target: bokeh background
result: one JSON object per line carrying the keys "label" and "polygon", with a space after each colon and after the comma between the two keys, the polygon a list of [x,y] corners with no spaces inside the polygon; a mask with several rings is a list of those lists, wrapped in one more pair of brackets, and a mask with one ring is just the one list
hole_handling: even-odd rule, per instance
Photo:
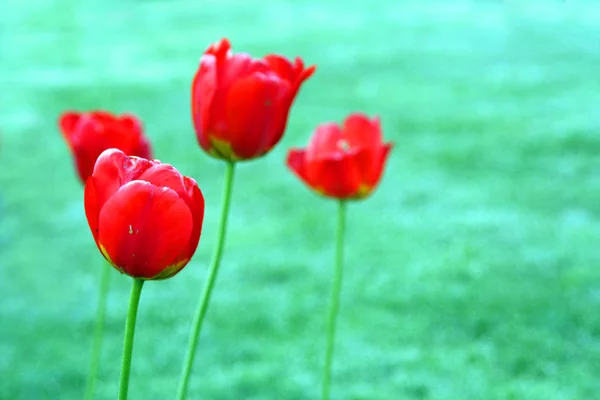
{"label": "bokeh background", "polygon": [[[81,399],[86,377],[100,270],[103,261],[92,240],[83,212],[81,187],[76,178],[69,153],[55,124],[62,110],[103,108],[118,112],[134,112],[142,118],[159,158],[198,180],[207,200],[205,227],[198,252],[188,267],[172,280],[146,284],[140,306],[130,389],[131,399],[169,399],[174,395],[192,315],[205,277],[215,235],[225,165],[206,156],[196,145],[190,117],[190,82],[206,45],[227,35],[235,49],[259,56],[272,51],[318,64],[318,72],[304,85],[293,109],[285,137],[275,151],[258,161],[238,166],[226,251],[198,352],[189,399],[316,399],[319,393],[327,300],[332,272],[335,203],[312,194],[284,168],[286,148],[304,145],[315,125],[358,110],[381,116],[386,137],[396,143],[380,188],[369,200],[349,206],[345,278],[334,375],[333,399],[354,400],[445,399],[593,399],[600,393],[600,162],[600,4],[595,1],[496,1],[294,0],[134,1],[4,0],[0,24],[0,399]],[[97,399],[115,398],[130,280],[116,272],[112,274],[105,343]]]}

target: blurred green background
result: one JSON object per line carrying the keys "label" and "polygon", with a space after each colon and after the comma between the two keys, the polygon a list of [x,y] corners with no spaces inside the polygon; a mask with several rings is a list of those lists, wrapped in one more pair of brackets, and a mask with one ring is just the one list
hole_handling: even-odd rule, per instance
{"label": "blurred green background", "polygon": [[[318,72],[304,85],[292,111],[285,138],[267,158],[238,166],[225,256],[197,356],[189,399],[316,399],[319,392],[326,309],[332,270],[335,203],[312,195],[284,166],[286,148],[304,145],[316,123],[341,119],[353,110],[381,115],[385,136],[396,144],[380,187],[371,199],[349,206],[346,267],[333,386],[334,400],[465,399],[593,399],[600,393],[600,219],[600,44],[600,3],[591,1],[305,1],[76,1],[7,0],[3,3],[0,37],[0,399],[81,399],[87,372],[101,257],[94,245],[82,209],[82,189],[75,176],[69,152],[56,127],[57,116],[65,109],[131,111],[142,117],[158,157],[198,180],[207,200],[205,227],[199,249],[190,265],[173,280],[146,284],[140,305],[130,389],[131,399],[168,399],[174,396],[192,313],[205,278],[216,231],[224,165],[204,154],[196,144],[190,118],[190,82],[206,45],[227,35],[236,50],[259,56],[272,51],[318,64]],[[114,272],[97,399],[116,398],[129,279]]]}

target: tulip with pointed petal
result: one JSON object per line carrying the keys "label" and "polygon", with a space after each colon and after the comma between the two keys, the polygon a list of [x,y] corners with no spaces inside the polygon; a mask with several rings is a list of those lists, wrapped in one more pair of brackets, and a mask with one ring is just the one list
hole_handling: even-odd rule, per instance
{"label": "tulip with pointed petal", "polygon": [[318,193],[325,196],[340,199],[361,199],[370,195],[380,181],[388,155],[392,147],[392,143],[383,143],[379,117],[369,119],[365,114],[355,113],[349,116],[340,127],[337,123],[326,123],[318,126],[306,149],[293,149],[289,151],[287,161],[288,166],[298,178]]}
{"label": "tulip with pointed petal", "polygon": [[212,156],[231,161],[248,160],[263,156],[277,144],[283,135],[287,122],[289,111],[302,83],[314,73],[316,66],[305,68],[302,59],[297,57],[293,63],[283,56],[271,54],[261,59],[252,57],[245,53],[232,53],[230,42],[226,38],[208,47],[202,57],[192,85],[192,115],[198,141],[201,147]]}

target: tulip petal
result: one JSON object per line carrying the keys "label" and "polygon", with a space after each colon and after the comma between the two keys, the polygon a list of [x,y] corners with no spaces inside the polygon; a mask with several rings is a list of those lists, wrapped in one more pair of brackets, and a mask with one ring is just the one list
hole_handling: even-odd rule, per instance
{"label": "tulip petal", "polygon": [[217,89],[216,74],[216,60],[214,56],[209,54],[204,54],[201,59],[199,68],[194,77],[192,85],[192,114],[194,126],[200,146],[208,152],[211,146],[208,136],[208,128],[210,121],[211,107],[215,93]]}
{"label": "tulip petal", "polygon": [[90,118],[91,119],[97,122],[102,125],[118,124],[118,118],[114,115],[106,111],[102,110],[95,110],[88,113],[87,114]]}
{"label": "tulip petal", "polygon": [[143,126],[141,121],[136,116],[131,114],[126,113],[119,116],[118,119],[123,127],[124,128],[131,131],[141,132],[143,130]]}
{"label": "tulip petal", "polygon": [[[197,133],[198,141],[202,148],[209,152],[221,153],[220,149],[215,146],[211,139],[226,143],[230,142],[232,129],[228,122],[227,111],[230,89],[240,80],[257,71],[266,71],[268,67],[264,61],[255,59],[246,53],[224,54],[219,53],[217,56],[205,55],[202,59],[199,73],[193,84],[194,89],[193,102],[194,125]],[[222,158],[230,158],[228,154],[221,154]],[[252,101],[250,98],[245,101]]]}
{"label": "tulip petal", "polygon": [[81,117],[81,113],[70,111],[62,114],[59,118],[59,126],[62,133],[70,148],[72,149],[72,135]]}
{"label": "tulip petal", "polygon": [[307,68],[303,70],[298,81],[296,91],[297,92],[301,84],[302,83],[311,76],[313,75],[316,70],[317,66],[316,65],[312,65]]}
{"label": "tulip petal", "polygon": [[152,151],[152,149],[150,143],[144,135],[140,135],[139,141],[137,145],[130,155],[136,156],[150,160],[153,158]]}
{"label": "tulip petal", "polygon": [[122,114],[119,119],[119,124],[115,127],[115,131],[117,132],[110,146],[121,149],[128,155],[142,157],[140,158],[152,159],[152,150],[149,142],[143,132],[143,123],[139,118],[131,114]]}
{"label": "tulip petal", "polygon": [[174,190],[165,187],[160,188],[144,181],[132,181],[120,188],[102,207],[99,217],[99,226],[98,241],[113,264],[127,274],[136,278],[151,278],[158,275],[166,268],[183,261],[179,257],[189,245],[189,241],[193,228],[192,214],[186,202],[178,196]]}
{"label": "tulip petal", "polygon": [[278,74],[281,78],[287,80],[292,85],[296,79],[296,72],[291,62],[286,58],[280,55],[274,54],[270,54],[264,57],[264,59],[268,64],[271,70]]}
{"label": "tulip petal", "polygon": [[197,247],[201,233],[204,214],[204,199],[200,190],[196,182],[192,179],[188,177],[182,177],[178,171],[173,167],[167,164],[158,164],[153,166],[140,175],[139,180],[146,181],[158,187],[168,187],[174,190],[186,203],[190,209],[194,226],[190,237],[189,244],[181,258],[191,258]]}
{"label": "tulip petal", "polygon": [[374,162],[372,170],[371,175],[367,177],[365,183],[370,186],[374,189],[378,184],[383,174],[385,167],[386,162],[390,152],[393,147],[393,143],[385,143],[382,147],[378,148],[377,152],[377,156]]}
{"label": "tulip petal", "polygon": [[155,163],[142,158],[134,157],[129,157],[119,149],[108,149],[99,156],[96,162],[93,173],[96,186],[98,202],[100,210],[112,195],[113,196],[121,186],[135,179]]}
{"label": "tulip petal", "polygon": [[357,153],[350,153],[341,156],[319,159],[313,162],[308,162],[306,169],[309,181],[312,182],[312,187],[319,193],[331,197],[341,199],[353,198],[359,191],[361,187],[361,178],[358,166]]}
{"label": "tulip petal", "polygon": [[196,182],[192,178],[184,177],[184,184],[187,190],[188,196],[186,200],[192,214],[193,228],[190,237],[188,246],[185,253],[182,258],[190,259],[197,249],[202,230],[204,215],[205,203],[204,198]]}
{"label": "tulip petal", "polygon": [[384,150],[382,145],[377,147],[371,147],[359,148],[356,155],[357,167],[361,176],[361,182],[365,184],[372,185],[377,181],[377,177],[379,173],[379,169],[383,166],[379,163],[383,149]]}
{"label": "tulip petal", "polygon": [[218,65],[217,76],[219,89],[220,88],[228,89],[239,79],[243,78],[255,72],[267,72],[267,66],[264,61],[257,59],[246,53],[237,53],[227,57],[222,66]]}
{"label": "tulip petal", "polygon": [[277,128],[281,126],[281,119],[287,117],[287,110],[286,97],[289,93],[290,87],[288,83],[282,80],[274,74],[256,73],[239,80],[231,87],[227,99],[226,114],[229,137],[229,142],[235,155],[243,159],[253,158],[262,155],[269,148],[272,138],[278,134]]}
{"label": "tulip petal", "polygon": [[286,106],[284,107],[285,111],[280,117],[279,124],[275,130],[276,134],[272,138],[268,146],[268,150],[272,149],[281,139],[285,131],[288,119],[288,115],[293,102],[303,81],[307,79],[313,74],[316,68],[314,65],[304,71],[304,64],[301,58],[297,57],[293,65],[286,57],[274,54],[269,54],[263,58],[269,66],[270,70],[277,74],[279,77],[288,82],[290,89],[287,98]]}
{"label": "tulip petal", "polygon": [[100,210],[97,192],[93,176],[90,176],[87,180],[85,185],[84,192],[84,205],[85,213],[91,232],[97,244],[98,234],[98,221]]}
{"label": "tulip petal", "polygon": [[309,186],[312,186],[312,184],[308,177],[306,169],[306,151],[303,149],[291,149],[288,153],[286,163],[292,172],[306,184]]}
{"label": "tulip petal", "polygon": [[381,132],[379,118],[375,117],[372,121],[366,114],[359,113],[352,114],[344,121],[342,129],[344,138],[348,141],[350,147],[373,147],[381,145],[382,141],[382,134]]}
{"label": "tulip petal", "polygon": [[318,125],[311,139],[307,148],[307,158],[309,161],[336,156],[341,156],[344,151],[344,143],[342,142],[342,132],[338,124],[331,122]]}
{"label": "tulip petal", "polygon": [[306,69],[304,69],[304,63],[300,57],[296,57],[293,64],[285,57],[275,54],[269,54],[263,58],[268,64],[271,70],[278,74],[283,79],[289,82],[292,89],[290,100],[290,104],[296,95],[302,83],[312,75],[316,71],[316,66],[313,65]]}
{"label": "tulip petal", "polygon": [[210,44],[206,50],[204,54],[210,54],[221,57],[225,57],[231,50],[231,46],[230,42],[227,38],[223,38],[217,42]]}
{"label": "tulip petal", "polygon": [[85,183],[88,177],[92,174],[95,163],[99,155],[107,148],[117,146],[109,146],[101,124],[94,120],[90,114],[82,114],[78,123],[71,135],[71,143],[77,169],[81,181]]}
{"label": "tulip petal", "polygon": [[189,197],[187,190],[184,185],[183,177],[174,167],[168,164],[161,164],[163,163],[153,165],[142,173],[135,179],[148,182],[158,187],[167,187],[175,191],[179,197],[185,198]]}

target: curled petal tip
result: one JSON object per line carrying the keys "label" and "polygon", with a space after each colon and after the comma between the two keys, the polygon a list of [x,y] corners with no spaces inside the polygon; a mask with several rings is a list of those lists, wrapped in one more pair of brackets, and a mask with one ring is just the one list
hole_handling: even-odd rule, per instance
{"label": "curled petal tip", "polygon": [[294,61],[277,54],[268,54],[261,58],[255,58],[245,53],[233,53],[228,39],[224,38],[208,47],[206,62],[202,59],[201,64],[192,84],[192,115],[197,138],[201,148],[213,157],[233,161],[249,160],[261,157],[274,148],[284,134],[290,110],[303,81],[314,72],[314,65],[306,71],[301,57],[296,57]]}
{"label": "curled petal tip", "polygon": [[312,76],[315,72],[317,67],[315,66],[317,65],[312,65],[310,66],[302,72],[302,74],[300,80],[303,81],[307,79]]}
{"label": "curled petal tip", "polygon": [[205,53],[212,54],[216,56],[221,56],[226,54],[231,48],[231,44],[229,40],[229,39],[224,37],[218,41],[213,43],[209,45],[205,52]]}

